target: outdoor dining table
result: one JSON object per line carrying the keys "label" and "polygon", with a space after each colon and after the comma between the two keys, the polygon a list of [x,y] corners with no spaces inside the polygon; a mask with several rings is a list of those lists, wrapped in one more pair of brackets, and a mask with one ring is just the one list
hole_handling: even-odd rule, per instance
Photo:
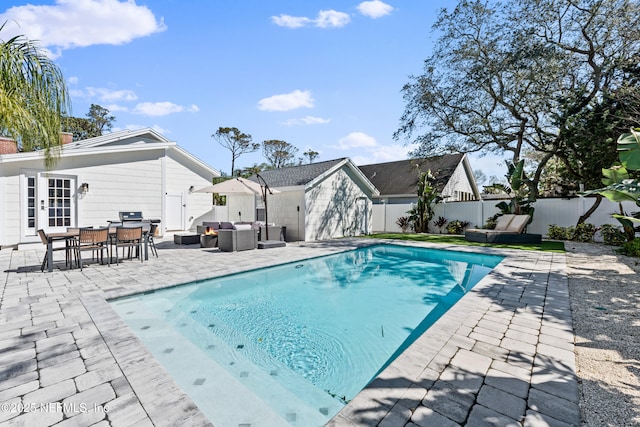
{"label": "outdoor dining table", "polygon": [[[47,234],[47,261],[48,273],[53,271],[53,241],[70,240],[79,236],[79,229],[75,229],[77,230],[61,232]],[[144,240],[144,260],[148,260],[148,241],[150,228],[151,224],[144,222],[139,223],[129,222],[121,227],[130,228],[142,227],[142,229]],[[114,238],[116,233],[116,227],[109,227],[109,234],[110,238]]]}

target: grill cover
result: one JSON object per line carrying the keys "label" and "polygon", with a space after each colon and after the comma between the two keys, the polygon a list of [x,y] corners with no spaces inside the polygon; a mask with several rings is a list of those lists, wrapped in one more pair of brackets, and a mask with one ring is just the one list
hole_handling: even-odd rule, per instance
{"label": "grill cover", "polygon": [[141,211],[120,211],[119,214],[120,221],[141,221],[143,220],[143,216]]}

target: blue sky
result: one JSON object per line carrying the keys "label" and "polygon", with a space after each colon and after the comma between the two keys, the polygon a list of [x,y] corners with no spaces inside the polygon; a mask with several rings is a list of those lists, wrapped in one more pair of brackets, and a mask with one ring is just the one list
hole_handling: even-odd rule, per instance
{"label": "blue sky", "polygon": [[[285,140],[299,149],[298,156],[310,148],[320,153],[318,161],[350,156],[357,165],[406,159],[411,147],[392,138],[404,108],[401,89],[411,75],[420,75],[423,61],[430,53],[434,36],[430,29],[441,8],[452,8],[456,2],[444,0],[326,1],[272,0],[217,1],[203,0],[11,0],[1,2],[0,22],[8,22],[1,35],[24,34],[48,50],[66,77],[72,97],[73,115],[84,118],[92,103],[108,108],[116,118],[114,130],[152,127],[219,171],[230,172],[231,155],[210,136],[220,127],[235,127],[252,136],[255,143],[271,139]],[[472,168],[483,170],[487,176],[504,174],[501,159],[472,156]],[[261,151],[242,155],[236,162],[236,169],[265,161]]]}

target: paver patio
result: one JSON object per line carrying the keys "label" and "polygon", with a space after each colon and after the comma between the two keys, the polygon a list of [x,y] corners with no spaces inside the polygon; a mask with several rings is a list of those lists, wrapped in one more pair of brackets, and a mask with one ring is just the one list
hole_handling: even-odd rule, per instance
{"label": "paver patio", "polygon": [[[130,261],[111,266],[91,265],[83,270],[67,270],[59,259],[53,273],[39,272],[44,249],[0,250],[0,269],[3,273],[0,294],[0,425],[44,426],[55,425],[145,426],[210,425],[208,420],[165,372],[107,303],[107,299],[222,275],[328,254],[371,243],[368,239],[347,239],[329,242],[290,244],[283,248],[230,253],[193,246],[177,246],[167,239],[157,243],[160,257],[144,262]],[[394,426],[579,425],[580,418],[573,346],[574,341],[564,254],[482,248],[483,253],[507,254],[507,258],[360,393],[328,425],[334,426],[367,425]],[[401,244],[474,252],[477,248],[410,243]]]}

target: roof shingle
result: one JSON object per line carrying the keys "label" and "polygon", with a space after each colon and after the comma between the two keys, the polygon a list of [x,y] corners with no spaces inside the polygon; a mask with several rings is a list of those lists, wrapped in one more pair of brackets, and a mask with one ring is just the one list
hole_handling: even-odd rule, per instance
{"label": "roof shingle", "polygon": [[[270,187],[281,187],[305,185],[311,181],[332,168],[339,163],[346,159],[344,158],[308,164],[281,168],[261,171],[260,175]],[[257,181],[254,175],[250,179]]]}
{"label": "roof shingle", "polygon": [[379,191],[381,196],[389,195],[410,194],[417,194],[417,189],[418,180],[422,172],[430,170],[435,179],[435,186],[438,191],[442,190],[451,177],[456,168],[463,158],[464,154],[448,154],[448,155],[419,159],[413,159],[391,162],[374,164],[359,166],[364,175],[372,182]]}

